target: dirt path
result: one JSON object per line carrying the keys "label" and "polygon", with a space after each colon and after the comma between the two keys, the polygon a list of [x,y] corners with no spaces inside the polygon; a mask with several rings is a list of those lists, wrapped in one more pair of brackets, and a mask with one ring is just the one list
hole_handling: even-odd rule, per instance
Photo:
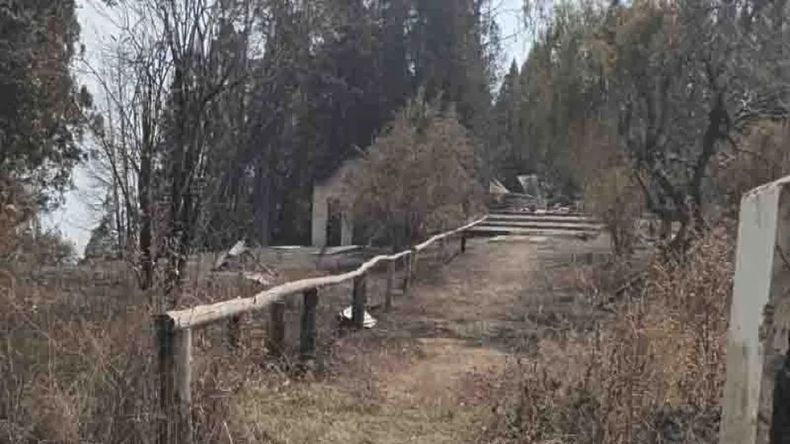
{"label": "dirt path", "polygon": [[418,442],[425,443],[457,443],[473,441],[487,421],[502,371],[536,332],[529,316],[542,310],[542,297],[547,283],[541,281],[540,244],[526,240],[514,242],[489,242],[483,239],[472,242],[468,253],[457,257],[448,265],[419,263],[417,284],[410,295],[396,299],[393,312],[375,314],[381,323],[373,330],[347,336],[336,341],[328,359],[328,377],[320,380],[248,392],[242,401],[243,416],[254,422],[273,442],[382,443]]}

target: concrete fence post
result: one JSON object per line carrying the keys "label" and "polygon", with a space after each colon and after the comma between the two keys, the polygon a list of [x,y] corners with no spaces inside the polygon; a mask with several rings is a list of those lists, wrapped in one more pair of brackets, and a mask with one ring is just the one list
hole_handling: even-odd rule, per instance
{"label": "concrete fence post", "polygon": [[167,315],[156,316],[155,322],[157,333],[160,394],[160,420],[158,430],[157,442],[161,444],[169,444],[175,442],[188,444],[192,442],[191,395],[191,351],[192,333],[191,329],[176,329],[173,320]]}
{"label": "concrete fence post", "polygon": [[740,208],[735,276],[727,350],[726,371],[720,439],[721,444],[767,444],[790,443],[790,371],[788,351],[788,336],[790,332],[790,176],[754,190],[744,196]]}

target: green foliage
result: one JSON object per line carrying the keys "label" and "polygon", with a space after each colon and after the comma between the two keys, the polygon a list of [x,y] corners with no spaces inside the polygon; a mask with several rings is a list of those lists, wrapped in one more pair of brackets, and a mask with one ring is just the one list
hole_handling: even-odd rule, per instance
{"label": "green foliage", "polygon": [[[61,190],[67,185],[71,169],[79,159],[80,152],[75,139],[79,134],[79,105],[89,105],[90,97],[85,91],[76,90],[69,68],[79,30],[75,15],[74,0],[43,1],[15,0],[0,0],[0,95],[0,175],[12,176],[39,189]],[[41,203],[45,203],[45,196],[41,195]]]}
{"label": "green foliage", "polygon": [[665,222],[679,222],[681,227],[673,247],[688,245],[693,231],[705,229],[712,204],[721,202],[715,198],[714,161],[718,153],[729,153],[752,123],[764,119],[788,119],[787,94],[788,71],[782,67],[786,62],[787,40],[781,37],[783,25],[771,17],[788,15],[788,2],[774,4],[746,1],[743,7],[709,0],[644,1],[600,3],[595,1],[557,2],[546,0],[526,3],[528,12],[539,15],[540,31],[521,73],[521,105],[516,111],[520,116],[523,169],[534,170],[555,184],[566,195],[595,183],[578,165],[596,165],[586,146],[597,142],[574,132],[588,124],[606,128],[610,140],[599,156],[610,159],[612,150],[620,155],[618,162],[602,165],[596,174],[626,165],[648,208]]}
{"label": "green foliage", "polygon": [[575,154],[571,148],[571,126],[594,115],[595,95],[597,84],[597,71],[588,42],[601,14],[597,9],[564,3],[552,13],[553,18],[541,32],[521,70],[519,81],[518,127],[521,164],[519,168],[524,172],[536,172],[555,186],[560,194],[574,194],[582,184],[572,169]]}
{"label": "green foliage", "polygon": [[530,172],[531,166],[525,160],[523,144],[522,111],[521,107],[522,95],[518,67],[514,59],[508,73],[503,80],[494,107],[494,115],[496,132],[491,157],[494,170],[497,176],[503,180],[505,185],[510,189],[519,189],[516,176],[523,173]]}
{"label": "green foliage", "polygon": [[493,134],[491,89],[496,74],[499,51],[498,30],[487,1],[451,0],[440,2],[421,0],[387,0],[378,2],[318,0],[300,8],[297,2],[280,0],[263,7],[261,22],[266,24],[266,50],[262,58],[248,61],[255,75],[250,77],[250,92],[230,104],[248,103],[240,118],[246,138],[212,150],[208,155],[217,161],[212,177],[219,189],[209,211],[206,244],[233,242],[220,233],[245,234],[261,243],[279,242],[302,243],[309,239],[309,211],[313,184],[332,175],[343,163],[370,145],[404,104],[422,88],[427,99],[437,102],[442,111],[457,109],[458,119],[475,139],[477,171],[487,171]]}

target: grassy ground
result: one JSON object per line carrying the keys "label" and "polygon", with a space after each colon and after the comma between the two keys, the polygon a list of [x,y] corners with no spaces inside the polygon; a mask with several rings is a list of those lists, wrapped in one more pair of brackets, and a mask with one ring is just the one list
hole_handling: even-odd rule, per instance
{"label": "grassy ground", "polygon": [[333,339],[325,356],[323,373],[300,381],[286,380],[279,384],[262,386],[250,385],[241,391],[235,400],[242,424],[253,424],[249,439],[288,443],[324,442],[328,443],[475,442],[483,435],[495,412],[491,408],[503,390],[503,373],[508,366],[526,357],[536,339],[563,327],[551,321],[551,313],[566,322],[575,315],[590,317],[589,306],[576,287],[577,280],[566,274],[573,270],[566,265],[559,274],[546,269],[553,263],[570,264],[572,253],[602,248],[602,243],[582,244],[567,240],[544,239],[498,242],[477,239],[471,242],[468,254],[456,257],[448,266],[429,259],[419,263],[417,284],[410,295],[398,299],[391,313],[374,313],[381,322],[375,329]]}
{"label": "grassy ground", "polygon": [[[288,299],[286,314],[288,351],[283,359],[273,361],[266,353],[267,312],[253,313],[242,318],[239,347],[228,347],[226,325],[217,324],[194,333],[193,387],[194,417],[198,442],[354,443],[439,442],[455,443],[480,441],[502,413],[495,408],[509,389],[510,369],[534,355],[538,341],[571,329],[584,330],[601,313],[591,310],[589,295],[578,286],[590,267],[572,262],[576,253],[607,250],[605,238],[592,243],[554,239],[539,239],[499,242],[477,239],[470,242],[468,252],[447,263],[458,243],[426,253],[419,262],[417,282],[410,295],[397,297],[393,311],[383,314],[384,275],[375,275],[368,283],[370,309],[379,322],[375,329],[355,333],[338,328],[337,314],[350,303],[351,290],[348,284],[321,290],[318,318],[318,357],[315,367],[304,375],[295,364],[301,302],[298,294]],[[0,284],[4,306],[0,360],[0,442],[147,442],[153,435],[157,418],[156,361],[147,296],[135,290],[134,277],[124,264],[106,264],[63,269],[28,270],[10,274]],[[218,275],[189,276],[184,295],[184,304],[234,298],[255,292],[257,287],[228,272]],[[286,266],[278,279],[292,279],[324,272],[309,257],[305,267]]]}

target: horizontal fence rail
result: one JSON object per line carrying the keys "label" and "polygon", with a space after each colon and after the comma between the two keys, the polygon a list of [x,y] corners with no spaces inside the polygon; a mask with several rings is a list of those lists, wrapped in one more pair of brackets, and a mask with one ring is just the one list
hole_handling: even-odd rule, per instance
{"label": "horizontal fence rail", "polygon": [[485,221],[485,216],[462,227],[432,237],[424,242],[417,245],[412,249],[403,251],[393,255],[382,255],[374,257],[355,270],[342,274],[324,277],[305,279],[286,283],[261,292],[251,297],[198,306],[184,310],[168,311],[165,315],[170,318],[177,330],[202,326],[247,312],[264,308],[282,297],[303,292],[312,289],[341,284],[363,275],[380,263],[395,261],[419,252],[425,249],[437,241],[456,235],[476,226]]}
{"label": "horizontal fence rail", "polygon": [[352,304],[352,326],[363,328],[367,297],[366,275],[379,264],[388,262],[385,302],[385,309],[390,309],[396,261],[405,260],[405,275],[402,288],[405,295],[412,281],[418,253],[439,241],[455,236],[461,235],[460,246],[461,253],[466,250],[466,232],[485,221],[486,216],[456,229],[435,235],[410,249],[391,255],[376,256],[352,271],[336,275],[292,281],[261,292],[253,296],[193,307],[188,309],[170,311],[156,317],[158,345],[161,421],[159,425],[157,441],[161,443],[191,443],[193,438],[191,415],[191,387],[192,330],[225,320],[236,326],[240,315],[265,308],[271,308],[268,338],[270,352],[277,354],[282,353],[285,328],[283,298],[301,293],[304,298],[303,310],[300,323],[301,334],[299,352],[304,360],[315,357],[316,310],[319,300],[318,289],[353,281]]}

